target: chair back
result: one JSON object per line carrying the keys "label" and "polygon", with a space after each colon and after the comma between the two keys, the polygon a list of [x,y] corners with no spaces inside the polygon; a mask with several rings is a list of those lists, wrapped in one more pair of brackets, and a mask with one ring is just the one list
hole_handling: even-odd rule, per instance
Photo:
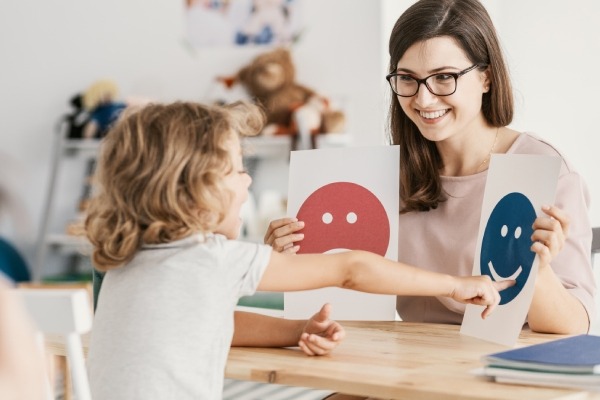
{"label": "chair back", "polygon": [[92,326],[92,312],[88,292],[83,289],[35,289],[19,288],[14,291],[21,299],[41,335],[52,335],[64,338],[68,363],[70,368],[73,391],[76,400],[91,400],[89,383],[81,339],[81,335],[90,331]]}

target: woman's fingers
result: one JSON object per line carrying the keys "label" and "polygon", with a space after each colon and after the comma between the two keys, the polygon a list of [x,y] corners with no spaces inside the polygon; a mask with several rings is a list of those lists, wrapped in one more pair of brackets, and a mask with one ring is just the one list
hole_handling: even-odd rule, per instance
{"label": "woman's fingers", "polygon": [[294,218],[284,218],[275,220],[270,223],[264,238],[265,244],[271,245],[277,252],[296,253],[300,247],[293,244],[300,241],[305,237],[302,233],[295,233],[304,227],[304,223]]}

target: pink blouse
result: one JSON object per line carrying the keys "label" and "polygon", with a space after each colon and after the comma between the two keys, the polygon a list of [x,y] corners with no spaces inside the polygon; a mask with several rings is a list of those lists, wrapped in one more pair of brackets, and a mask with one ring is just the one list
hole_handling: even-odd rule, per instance
{"label": "pink blouse", "polygon": [[[463,276],[472,275],[473,264],[487,173],[484,171],[475,175],[458,177],[442,177],[442,184],[449,198],[435,209],[425,212],[411,212],[399,216],[399,261],[428,270]],[[542,139],[528,133],[521,133],[508,151],[507,154],[534,154],[560,156],[562,160],[555,205],[568,213],[570,220],[569,234],[563,249],[552,262],[552,268],[566,289],[583,304],[591,321],[595,316],[595,305],[594,296],[596,288],[591,265],[591,247],[592,233],[588,213],[590,199],[587,187],[582,178],[556,149]],[[448,298],[397,296],[397,311],[405,321],[461,324],[465,305]]]}

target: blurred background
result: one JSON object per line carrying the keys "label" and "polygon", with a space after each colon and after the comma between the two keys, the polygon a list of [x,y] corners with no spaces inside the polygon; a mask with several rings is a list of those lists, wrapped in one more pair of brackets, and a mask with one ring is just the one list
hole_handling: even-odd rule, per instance
{"label": "blurred background", "polygon": [[[54,199],[50,219],[45,218],[47,197],[51,183],[54,145],[59,120],[73,110],[69,100],[97,80],[107,78],[116,82],[122,101],[171,100],[210,101],[220,89],[215,83],[216,76],[233,74],[269,47],[262,45],[230,46],[196,46],[189,40],[186,22],[188,6],[184,0],[128,1],[55,0],[56,1],[3,2],[0,6],[0,184],[10,199],[10,207],[4,207],[0,224],[0,236],[12,243],[30,265],[36,264],[36,252],[42,221],[48,220],[48,232],[64,232],[77,213],[89,164],[88,155],[65,157],[54,183]],[[484,0],[497,27],[513,78],[516,100],[516,117],[512,126],[518,130],[532,131],[552,142],[571,160],[587,181],[593,201],[590,217],[593,226],[600,226],[600,184],[597,172],[600,168],[600,135],[595,107],[600,85],[593,69],[600,64],[600,3],[590,0],[541,2],[534,0]],[[296,0],[296,12],[301,22],[300,34],[291,49],[299,82],[339,102],[346,116],[345,143],[355,145],[384,144],[389,91],[383,76],[388,72],[387,37],[396,19],[413,1],[405,0]],[[265,190],[269,199],[287,193],[286,152],[273,156],[257,173],[253,189],[257,200]],[[63,258],[47,266],[44,275],[58,274],[65,264]]]}

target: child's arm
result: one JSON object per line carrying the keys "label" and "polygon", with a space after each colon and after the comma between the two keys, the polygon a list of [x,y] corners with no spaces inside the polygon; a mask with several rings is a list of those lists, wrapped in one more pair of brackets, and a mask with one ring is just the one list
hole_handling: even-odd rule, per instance
{"label": "child's arm", "polygon": [[309,355],[324,355],[332,351],[345,338],[345,331],[340,324],[329,319],[331,308],[330,304],[325,304],[319,311],[308,320],[289,320],[267,316],[259,314],[246,312],[235,312],[235,327],[232,346],[277,347],[299,346],[303,352]]}
{"label": "child's arm", "polygon": [[447,296],[461,302],[487,306],[481,315],[484,319],[500,301],[499,291],[513,285],[515,281],[492,282],[488,276],[457,277],[428,271],[390,260],[375,254],[363,251],[349,251],[335,254],[312,254],[292,255],[273,252],[267,268],[257,290],[272,291],[295,291],[333,286],[372,293],[404,295],[411,296]]}

